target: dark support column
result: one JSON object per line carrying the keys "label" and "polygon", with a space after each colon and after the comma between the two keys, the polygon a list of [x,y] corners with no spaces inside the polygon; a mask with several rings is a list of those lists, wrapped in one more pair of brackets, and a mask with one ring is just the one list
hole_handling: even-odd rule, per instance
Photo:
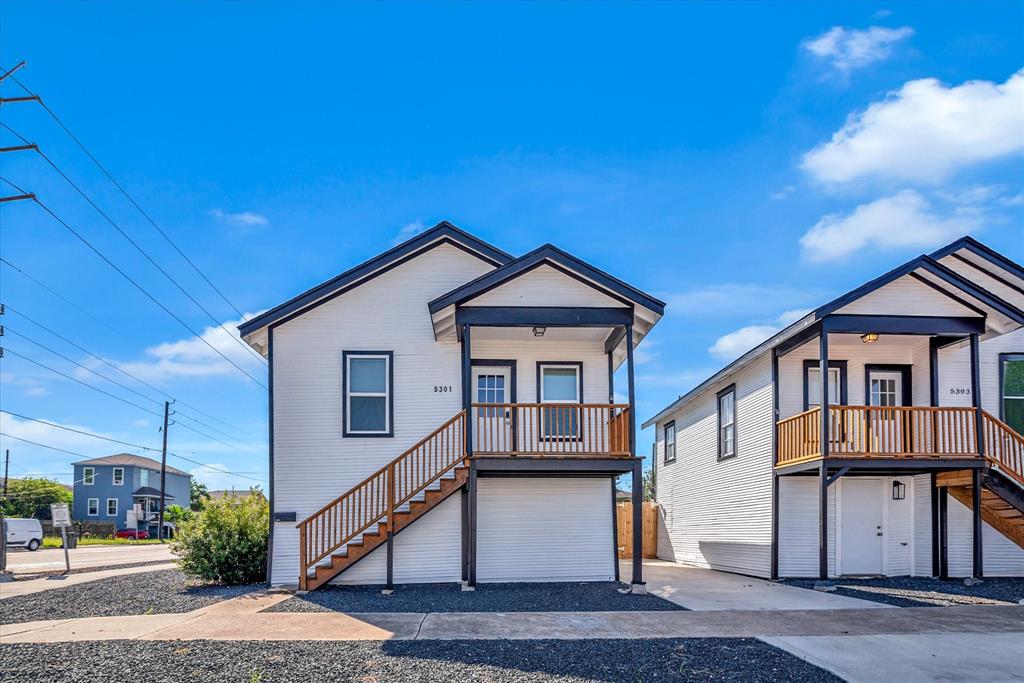
{"label": "dark support column", "polygon": [[463,323],[461,344],[462,358],[462,400],[463,408],[466,412],[465,419],[465,448],[467,457],[471,457],[473,441],[472,434],[472,427],[473,423],[471,406],[472,400],[471,378],[472,374],[471,353],[471,326]]}
{"label": "dark support column", "polygon": [[821,333],[819,339],[820,396],[820,448],[822,460],[826,460],[829,456],[830,427],[829,414],[829,392],[828,351],[828,328],[823,319]]}
{"label": "dark support column", "polygon": [[475,586],[476,576],[476,521],[477,499],[477,472],[472,456],[473,452],[472,411],[472,395],[471,380],[472,374],[471,325],[462,323],[462,400],[465,413],[465,452],[469,462],[468,491],[464,497],[462,521],[463,526],[464,580],[469,587]]}
{"label": "dark support column", "polygon": [[609,404],[613,404],[615,402],[614,393],[614,377],[613,356],[613,352],[609,351],[607,354],[608,380],[608,400]]}
{"label": "dark support column", "polygon": [[980,457],[985,455],[985,448],[983,432],[983,422],[981,396],[980,361],[979,334],[970,334],[970,350],[971,384],[972,403],[975,413],[975,424],[977,444],[977,451]]}
{"label": "dark support column", "polygon": [[824,459],[819,466],[819,578],[823,580],[828,579],[828,482],[827,467]]}
{"label": "dark support column", "polygon": [[469,497],[468,488],[464,487],[460,493],[461,511],[461,539],[462,571],[461,578],[463,582],[467,582],[469,578]]}
{"label": "dark support column", "polygon": [[617,493],[617,477],[610,477],[611,491],[611,508],[612,536],[614,575],[615,581],[620,581],[620,572],[618,554],[618,540],[617,517],[617,501],[616,497]]}
{"label": "dark support column", "polygon": [[643,548],[643,496],[642,473],[642,461],[638,460],[634,464],[632,476],[632,506],[633,526],[632,551],[633,555],[632,562],[632,583],[634,592],[642,593],[644,584],[642,572]]}
{"label": "dark support column", "polygon": [[393,544],[393,532],[389,530],[388,532],[386,544],[386,562],[387,566],[386,573],[386,590],[390,591],[394,589],[393,578],[393,561],[394,557]]}
{"label": "dark support column", "polygon": [[939,406],[939,373],[938,350],[938,338],[934,337],[929,337],[929,362],[930,384],[930,406],[935,407]]}
{"label": "dark support column", "polygon": [[779,475],[773,472],[772,479],[772,518],[771,541],[771,561],[770,578],[774,580],[779,578],[779,512],[780,502],[779,498],[780,484],[780,479]]}
{"label": "dark support column", "polygon": [[940,518],[940,491],[936,484],[937,480],[937,473],[933,472],[930,476],[931,510],[931,544],[932,566],[932,575],[937,577],[941,575]]}
{"label": "dark support column", "polygon": [[940,529],[939,538],[939,579],[947,579],[949,575],[948,552],[948,489],[944,487],[939,489],[939,525]]}
{"label": "dark support column", "polygon": [[982,523],[981,504],[981,484],[982,472],[979,468],[972,471],[972,484],[973,494],[972,498],[973,508],[973,576],[980,579],[984,577],[983,562]]}
{"label": "dark support column", "polygon": [[636,436],[635,380],[634,369],[633,328],[632,324],[625,325],[625,340],[627,356],[628,392],[628,402],[630,410],[629,419],[629,440],[630,452],[633,457],[637,456],[635,444]]}
{"label": "dark support column", "polygon": [[469,532],[469,567],[467,585],[471,587],[475,587],[476,579],[477,547],[477,504],[478,482],[477,471],[475,466],[471,461],[469,479],[470,490],[469,509],[469,519],[470,523]]}

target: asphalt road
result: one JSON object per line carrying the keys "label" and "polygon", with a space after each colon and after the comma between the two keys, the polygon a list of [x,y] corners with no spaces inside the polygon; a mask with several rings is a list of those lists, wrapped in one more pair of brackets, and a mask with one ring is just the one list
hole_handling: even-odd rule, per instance
{"label": "asphalt road", "polygon": [[[90,567],[106,567],[143,562],[169,561],[173,559],[169,545],[145,544],[141,545],[83,546],[69,551],[71,569],[78,569]],[[7,568],[17,574],[26,574],[63,569],[65,565],[64,550],[58,549],[42,549],[32,552],[22,549],[12,549],[8,551]]]}

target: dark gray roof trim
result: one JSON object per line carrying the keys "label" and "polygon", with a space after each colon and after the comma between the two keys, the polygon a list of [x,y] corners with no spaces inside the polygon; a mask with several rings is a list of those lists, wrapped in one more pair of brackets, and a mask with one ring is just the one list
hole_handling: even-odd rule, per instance
{"label": "dark gray roof trim", "polygon": [[395,262],[407,257],[441,239],[460,247],[494,266],[501,266],[514,260],[511,255],[475,237],[446,221],[442,221],[430,229],[387,251],[345,272],[238,326],[241,335],[245,336],[261,328],[272,324],[354,283]]}
{"label": "dark gray roof trim", "polygon": [[964,248],[984,257],[1008,271],[1024,275],[1024,270],[1018,265],[970,237],[964,237],[930,255],[922,255],[851,291],[816,309],[812,313],[782,330],[730,363],[703,382],[671,403],[641,425],[641,429],[646,428],[668,413],[673,411],[693,397],[705,391],[726,376],[779,344],[803,329],[850,303],[894,281],[919,269],[925,270],[1014,321],[1024,325],[1024,312],[966,279],[936,260]]}
{"label": "dark gray roof trim", "polygon": [[545,244],[537,249],[501,267],[463,285],[431,302],[428,307],[431,315],[451,305],[456,305],[486,292],[547,262],[581,275],[625,300],[645,307],[663,316],[665,303],[633,287],[595,267],[550,244]]}
{"label": "dark gray roof trim", "polygon": [[[155,488],[146,486],[147,487],[141,487],[132,493],[133,496],[145,496],[160,498],[160,490]],[[163,497],[166,499],[174,499],[174,496],[167,494]]]}

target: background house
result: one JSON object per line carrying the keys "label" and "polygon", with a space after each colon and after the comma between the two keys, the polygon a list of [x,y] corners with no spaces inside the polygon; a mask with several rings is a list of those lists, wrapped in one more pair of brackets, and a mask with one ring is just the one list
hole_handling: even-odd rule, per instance
{"label": "background house", "polygon": [[[147,528],[155,534],[158,522],[160,494],[160,463],[150,458],[129,454],[117,454],[74,463],[74,484],[72,516],[75,521],[114,523],[119,530],[127,527],[127,513],[135,503],[141,504],[146,518],[139,523],[139,530]],[[166,470],[166,505],[189,506],[191,489],[191,474],[167,465]]]}

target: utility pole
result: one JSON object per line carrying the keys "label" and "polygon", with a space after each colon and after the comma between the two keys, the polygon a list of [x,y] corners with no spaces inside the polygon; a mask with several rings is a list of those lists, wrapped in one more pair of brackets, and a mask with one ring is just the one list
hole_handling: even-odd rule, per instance
{"label": "utility pole", "polygon": [[8,481],[9,449],[6,448],[2,499],[0,499],[0,577],[6,576],[7,571],[6,567],[7,557],[6,538],[7,534],[4,519],[4,511],[7,499]]}
{"label": "utility pole", "polygon": [[9,462],[10,458],[9,449],[6,449],[5,454],[4,478],[3,485],[3,497],[6,499],[8,492],[8,478]]}
{"label": "utility pole", "polygon": [[162,544],[164,540],[164,525],[166,470],[166,465],[169,418],[169,402],[165,401],[164,417],[163,424],[162,456],[161,461],[160,492],[158,530],[158,538]]}

